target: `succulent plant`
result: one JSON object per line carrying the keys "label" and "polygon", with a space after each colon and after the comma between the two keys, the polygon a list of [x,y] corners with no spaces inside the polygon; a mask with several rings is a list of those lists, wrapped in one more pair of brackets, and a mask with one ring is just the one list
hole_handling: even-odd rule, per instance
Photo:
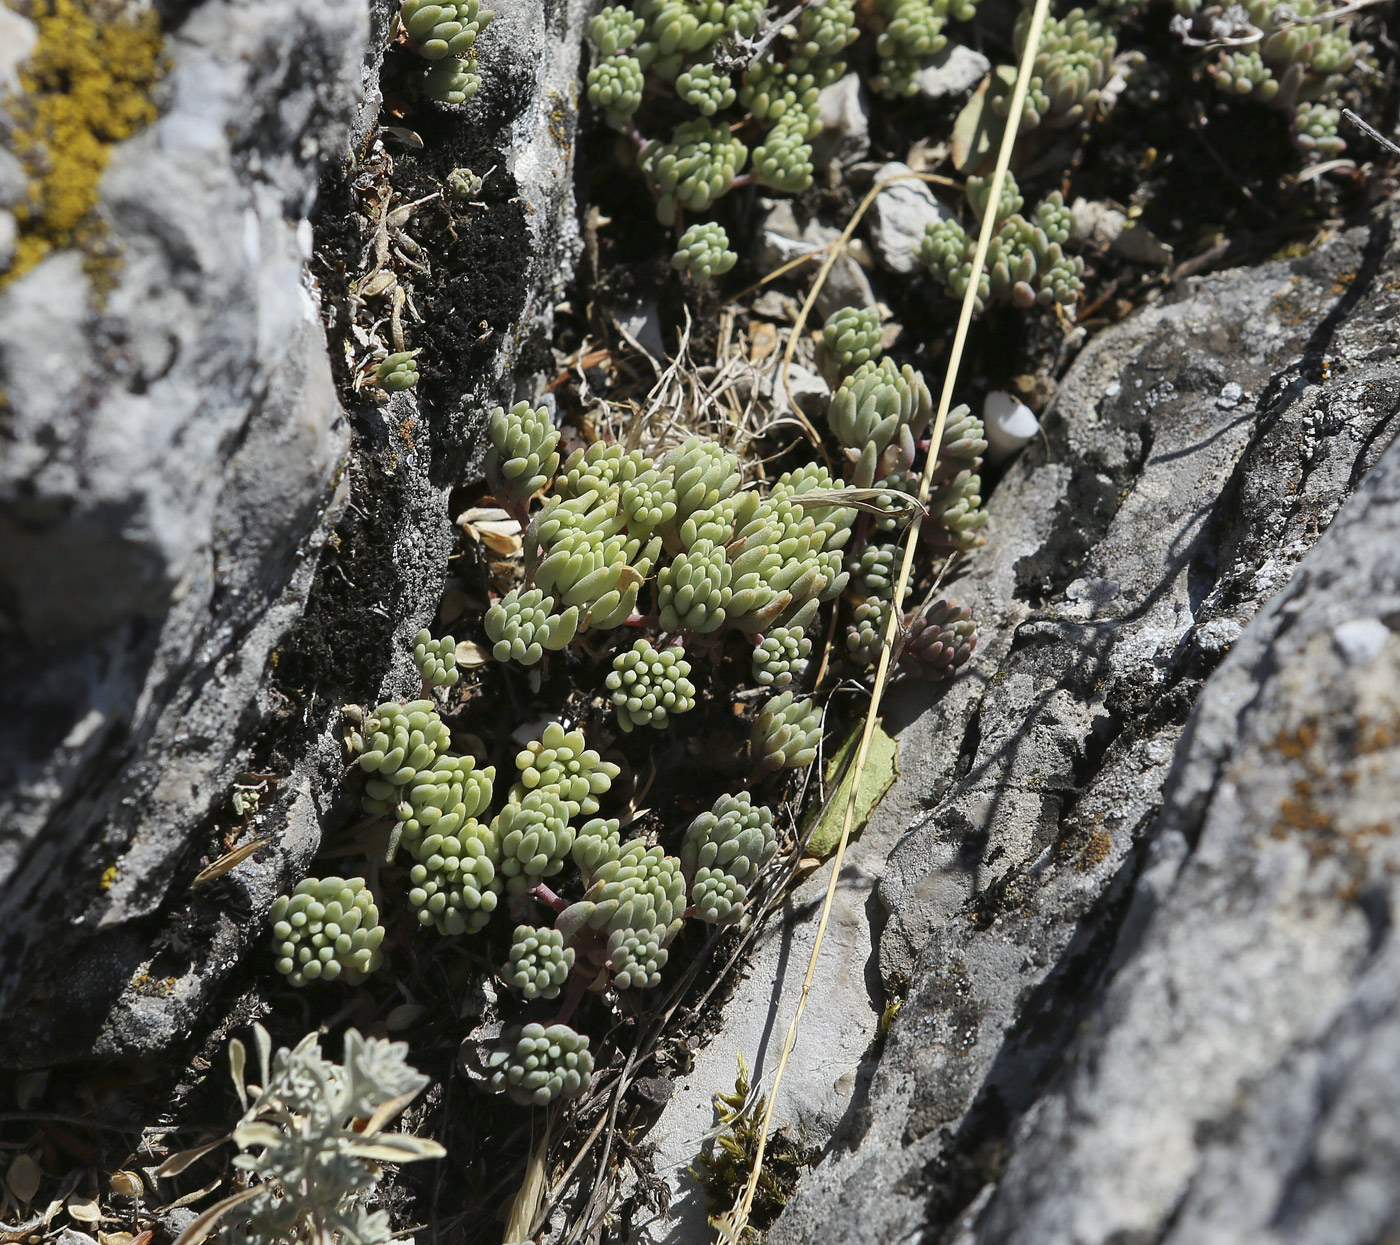
{"label": "succulent plant", "polygon": [[[951,461],[976,466],[987,447],[983,422],[978,416],[972,414],[969,407],[964,404],[950,410],[946,418],[943,436],[938,452],[939,466]],[[917,495],[917,483],[910,495]],[[898,483],[890,487],[903,487]]]}
{"label": "succulent plant", "polygon": [[455,685],[460,677],[456,667],[455,649],[456,643],[452,636],[446,636],[435,642],[426,628],[415,635],[413,654],[415,663],[424,682],[432,687],[450,687]]}
{"label": "succulent plant", "polygon": [[377,367],[375,373],[375,380],[378,386],[387,392],[398,392],[415,387],[420,377],[416,361],[416,350],[389,354]]}
{"label": "succulent plant", "polygon": [[488,424],[490,442],[484,462],[486,478],[496,497],[504,502],[522,506],[552,479],[560,464],[556,450],[560,434],[547,407],[532,408],[527,401],[515,403],[508,413],[503,407],[495,407]]}
{"label": "succulent plant", "polygon": [[634,612],[639,591],[661,550],[660,538],[645,539],[628,533],[617,490],[610,490],[605,497],[592,490],[576,498],[552,498],[532,521],[526,533],[524,550],[527,563],[532,564],[534,582],[541,590],[555,594],[564,606],[578,606],[583,626],[602,630],[620,625]]}
{"label": "succulent plant", "polygon": [[562,499],[580,498],[591,491],[601,498],[614,489],[619,489],[652,468],[646,457],[640,450],[628,451],[620,444],[597,441],[584,448],[575,450],[564,463],[554,485],[554,494]]}
{"label": "succulent plant", "polygon": [[697,633],[707,633],[719,629],[724,623],[731,590],[732,571],[722,547],[707,539],[700,539],[659,571],[657,579],[660,626],[667,631],[684,630]]}
{"label": "succulent plant", "polygon": [[639,162],[657,194],[657,218],[664,225],[674,224],[678,206],[694,212],[704,212],[731,187],[735,178],[743,168],[748,156],[747,148],[725,126],[699,119],[677,124],[669,143],[651,142],[640,153]]}
{"label": "succulent plant", "polygon": [[[873,533],[888,534],[900,530],[908,520],[911,511],[909,503],[900,504],[900,499],[881,494],[874,502],[881,507],[882,513],[873,517],[872,526]],[[876,483],[879,487],[905,494],[908,498],[916,499],[919,491],[921,479],[918,473],[902,468],[893,471]],[[951,416],[945,430],[945,442],[948,429],[952,428]],[[940,451],[940,461],[944,457]]]}
{"label": "succulent plant", "polygon": [[939,599],[909,621],[899,659],[902,668],[909,673],[932,679],[948,679],[971,657],[977,644],[976,626],[969,609]]}
{"label": "succulent plant", "polygon": [[528,1000],[537,998],[550,999],[557,997],[573,966],[575,958],[574,948],[564,946],[562,934],[552,928],[520,925],[515,928],[505,974],[506,981]]}
{"label": "succulent plant", "polygon": [[1199,0],[1176,0],[1172,29],[1190,45],[1207,49],[1213,57],[1206,70],[1219,89],[1229,94],[1249,96],[1290,115],[1295,145],[1309,155],[1334,156],[1346,147],[1338,132],[1341,96],[1356,66],[1368,60],[1369,46],[1352,40],[1352,9],[1314,0],[1247,0],[1239,5]]}
{"label": "succulent plant", "polygon": [[709,117],[733,104],[736,98],[736,91],[729,76],[719,71],[713,64],[700,63],[691,66],[678,75],[675,85],[677,95],[692,106],[704,117]]}
{"label": "succulent plant", "polygon": [[432,60],[466,56],[471,50],[478,35],[492,20],[493,12],[480,9],[478,0],[445,0],[435,3],[424,0],[401,0],[400,18],[410,46],[423,57]]}
{"label": "succulent plant", "polygon": [[854,557],[847,560],[850,573],[850,589],[864,597],[891,598],[900,559],[900,551],[897,546],[882,544],[868,544]]}
{"label": "succulent plant", "polygon": [[846,649],[852,659],[862,665],[871,665],[878,661],[888,623],[891,606],[890,600],[886,597],[871,597],[856,605],[846,631]]}
{"label": "succulent plant", "polygon": [[604,863],[618,858],[621,851],[620,822],[616,819],[593,818],[579,827],[571,852],[572,859],[582,875],[585,887],[591,884],[593,876]]}
{"label": "succulent plant", "polygon": [[839,384],[841,378],[868,361],[878,359],[882,351],[882,331],[879,313],[875,308],[844,307],[833,312],[825,320],[817,350],[817,362],[823,376],[833,385]]}
{"label": "succulent plant", "polygon": [[590,21],[588,27],[588,37],[602,56],[608,57],[631,48],[645,29],[646,23],[625,5],[610,5],[601,9]]}
{"label": "succulent plant", "polygon": [[489,1057],[492,1090],[507,1093],[513,1101],[526,1106],[546,1106],[552,1102],[574,1098],[585,1092],[591,1081],[593,1062],[589,1049],[589,1038],[566,1025],[530,1023],[523,1026],[513,1026],[502,1033],[502,1044]]}
{"label": "succulent plant", "polygon": [[759,640],[752,652],[752,671],[755,682],[780,691],[805,674],[812,645],[801,627],[775,627]]}
{"label": "succulent plant", "polygon": [[915,77],[928,60],[947,45],[947,39],[942,30],[949,16],[961,21],[971,20],[975,9],[975,0],[877,0],[875,9],[883,25],[875,46],[881,62],[871,81],[872,88],[882,95],[893,97],[912,95],[917,89]]}
{"label": "succulent plant", "polygon": [[445,182],[449,197],[455,202],[461,202],[473,199],[481,192],[484,184],[484,178],[474,173],[470,168],[459,167],[451,170]]}
{"label": "succulent plant", "polygon": [[672,267],[697,278],[710,278],[728,272],[737,263],[738,255],[729,248],[729,239],[724,227],[715,222],[705,222],[689,226],[681,236],[671,260]]}
{"label": "succulent plant", "polygon": [[752,733],[752,754],[757,778],[781,768],[801,768],[815,761],[822,736],[822,714],[811,698],[798,699],[791,691],[776,696],[765,705],[754,722]]}
{"label": "succulent plant", "polygon": [[640,639],[614,659],[613,668],[606,681],[621,729],[626,733],[642,725],[664,730],[673,716],[689,711],[694,705],[695,689],[689,678],[691,667],[680,644],[657,650],[647,639]]}
{"label": "succulent plant", "polygon": [[853,463],[852,482],[866,488],[878,477],[899,466],[907,467],[913,460],[916,439],[924,434],[932,418],[932,400],[922,375],[907,365],[900,368],[889,360],[865,362],[844,379],[833,397],[828,412],[829,425]]}
{"label": "succulent plant", "polygon": [[431,831],[416,844],[413,851],[416,861],[409,873],[409,899],[421,924],[434,926],[443,936],[477,932],[487,924],[503,888],[500,847],[494,829],[470,817],[449,834]]}
{"label": "succulent plant", "polygon": [[675,494],[676,514],[669,520],[664,522],[660,529],[670,543],[675,540],[684,521],[700,511],[707,511],[737,492],[742,479],[742,472],[737,458],[714,442],[697,437],[691,437],[680,446],[667,453],[662,461],[662,471],[669,474]]}
{"label": "succulent plant", "polygon": [[662,473],[655,468],[649,468],[621,487],[620,505],[629,529],[640,535],[649,536],[653,530],[670,523],[675,517],[677,509],[677,498],[671,475]]}
{"label": "succulent plant", "polygon": [[568,823],[569,813],[563,802],[551,791],[536,790],[528,792],[519,799],[509,801],[492,822],[491,827],[499,845],[501,860],[500,868],[508,891],[513,895],[524,894],[541,881],[558,873],[569,856],[575,837],[575,829]]}
{"label": "succulent plant", "polygon": [[683,924],[685,883],[679,859],[667,856],[659,846],[650,847],[640,839],[623,844],[616,859],[599,864],[583,899],[565,909],[555,921],[565,940],[593,963],[607,966],[619,990],[657,985],[667,957],[667,946]]}
{"label": "succulent plant", "polygon": [[[1097,104],[1101,90],[1110,78],[1118,45],[1112,22],[1077,7],[1061,17],[1048,17],[1044,26],[1020,123],[1022,133],[1040,126],[1059,129],[1079,122]],[[1014,43],[1017,59],[1022,55],[1030,23],[1030,11],[1023,10],[1014,29]],[[992,105],[1005,117],[1010,105],[1010,91],[996,96]]]}
{"label": "succulent plant", "polygon": [[682,866],[687,873],[702,865],[720,866],[744,884],[751,885],[757,878],[759,871],[776,850],[776,839],[771,810],[762,805],[754,805],[750,792],[742,791],[736,794],[723,794],[716,799],[710,809],[697,815],[686,828],[681,853]]}
{"label": "succulent plant", "polygon": [[[797,502],[803,516],[813,522],[823,552],[845,548],[858,512],[854,506],[841,505],[838,501],[830,505],[816,504],[813,498]],[[812,462],[784,473],[773,486],[771,496],[783,500],[800,499],[814,492],[841,493],[846,486],[819,463]]]}
{"label": "succulent plant", "polygon": [[477,769],[473,757],[442,755],[418,772],[399,792],[401,798],[395,808],[396,824],[392,832],[386,862],[391,863],[400,843],[421,860],[420,846],[425,838],[433,833],[453,835],[490,806],[496,770],[494,766]]}
{"label": "succulent plant", "polygon": [[[991,298],[1021,307],[1059,303],[1073,306],[1082,288],[1083,260],[1063,253],[1071,232],[1071,214],[1058,190],[1049,194],[1029,220],[1018,210],[1023,202],[1012,176],[1007,173],[998,214],[998,228],[989,245],[985,271],[979,287],[978,310]],[[966,292],[976,240],[957,221],[947,220],[929,225],[919,249],[919,259],[959,298]],[[969,178],[965,193],[977,213],[985,211],[989,186],[980,178]]]}
{"label": "succulent plant", "polygon": [[616,55],[600,60],[589,69],[586,80],[587,97],[594,106],[603,110],[606,123],[612,128],[623,129],[642,102],[644,87],[644,73],[640,61],[632,55]]}
{"label": "succulent plant", "polygon": [[524,591],[514,588],[487,609],[484,621],[485,629],[493,645],[493,657],[499,661],[515,661],[526,666],[538,663],[546,650],[557,651],[567,646],[577,633],[579,622],[579,608],[571,607],[555,614],[555,598],[535,588]]}
{"label": "succulent plant", "polygon": [[385,935],[374,899],[363,878],[326,877],[322,879],[306,878],[290,894],[277,897],[270,911],[276,967],[297,988],[313,980],[359,982],[384,962],[380,947]]}
{"label": "succulent plant", "polygon": [[475,59],[450,57],[435,62],[424,75],[422,82],[424,94],[437,103],[454,105],[464,103],[477,93],[481,80],[477,72]]}
{"label": "succulent plant", "polygon": [[606,793],[620,773],[619,765],[602,760],[597,751],[587,748],[583,731],[566,732],[561,724],[552,721],[546,726],[539,739],[528,743],[516,756],[516,767],[520,774],[519,782],[511,789],[510,798],[519,802],[528,792],[536,790],[550,794],[561,803],[569,817],[591,816],[599,811],[598,796]]}
{"label": "succulent plant", "polygon": [[836,59],[857,39],[854,0],[822,0],[817,5],[803,9],[791,39],[793,56],[805,60],[820,58]]}
{"label": "succulent plant", "polygon": [[803,110],[795,108],[783,113],[752,153],[752,177],[757,184],[794,194],[804,192],[812,184],[813,166],[813,151],[807,140],[812,124],[811,116]]}
{"label": "succulent plant", "polygon": [[950,479],[934,488],[928,503],[931,522],[922,529],[926,539],[937,549],[968,551],[985,542],[981,532],[990,517],[982,506],[980,475],[969,469],[961,469]]}
{"label": "succulent plant", "polygon": [[419,770],[426,769],[450,746],[450,734],[431,701],[420,700],[406,703],[386,702],[380,704],[351,738],[351,746],[357,754],[359,767],[370,775],[363,803],[367,812],[386,812],[398,801],[400,788],[413,780]]}

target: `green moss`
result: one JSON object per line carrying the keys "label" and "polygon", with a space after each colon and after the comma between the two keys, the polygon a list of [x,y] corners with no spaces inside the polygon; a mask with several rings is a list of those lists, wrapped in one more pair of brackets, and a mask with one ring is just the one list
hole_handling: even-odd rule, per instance
{"label": "green moss", "polygon": [[91,275],[100,291],[111,260],[101,246],[103,226],[96,213],[99,182],[113,147],[156,119],[156,108],[150,93],[163,68],[162,33],[157,15],[152,11],[131,15],[113,12],[97,0],[47,0],[35,7],[38,41],[20,74],[22,93],[3,104],[14,122],[12,143],[30,178],[28,200],[16,212],[20,231],[10,271],[0,275],[0,287],[36,266],[50,251],[78,247],[88,253]]}

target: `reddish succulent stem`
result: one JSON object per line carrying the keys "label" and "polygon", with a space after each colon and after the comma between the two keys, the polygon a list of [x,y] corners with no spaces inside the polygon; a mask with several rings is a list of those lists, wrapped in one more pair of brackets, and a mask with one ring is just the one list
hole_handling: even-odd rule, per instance
{"label": "reddish succulent stem", "polygon": [[539,882],[529,893],[551,908],[556,914],[562,912],[570,905],[560,897],[544,882]]}
{"label": "reddish succulent stem", "polygon": [[566,1024],[572,1017],[586,992],[588,983],[586,975],[576,969],[570,975],[568,982],[568,988],[560,1007],[560,1010],[553,1023]]}

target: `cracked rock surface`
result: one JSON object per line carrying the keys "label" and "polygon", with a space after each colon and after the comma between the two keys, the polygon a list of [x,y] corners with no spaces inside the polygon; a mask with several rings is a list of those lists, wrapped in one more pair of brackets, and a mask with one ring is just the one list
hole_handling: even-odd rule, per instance
{"label": "cracked rock surface", "polygon": [[[418,682],[402,643],[430,618],[440,597],[451,535],[448,493],[466,477],[490,406],[513,397],[513,371],[570,273],[575,234],[570,166],[583,3],[501,0],[483,40],[484,86],[471,105],[412,117],[435,137],[422,156],[396,150],[400,203],[412,185],[437,187],[463,149],[492,177],[489,257],[474,255],[471,287],[445,270],[416,288],[418,307],[471,354],[430,343],[422,388],[381,407],[366,394],[348,410],[344,309],[374,229],[354,191],[378,106],[378,81],[393,7],[389,0],[335,0],[310,8],[204,0],[171,24],[158,121],[115,149],[102,184],[102,210],[123,259],[116,286],[96,310],[77,253],[58,253],[0,293],[0,651],[11,699],[0,744],[0,1067],[158,1055],[186,1036],[263,929],[262,915],[346,815],[341,703],[407,692]],[[241,775],[262,783],[261,807],[238,831],[265,846],[218,881],[191,890],[194,875],[226,853],[230,795]]]}
{"label": "cracked rock surface", "polygon": [[[1400,976],[1390,931],[1395,892],[1394,806],[1400,783],[1399,458],[1389,451],[1400,407],[1394,217],[1383,214],[1296,259],[1199,279],[1092,341],[1068,373],[1047,424],[1051,453],[1032,446],[994,492],[990,543],[952,594],[974,605],[984,637],[971,671],[903,732],[903,773],[882,816],[905,815],[875,892],[886,918],[869,943],[887,991],[906,996],[864,1094],[855,1090],[822,1162],[803,1182],[768,1239],[880,1242],[1371,1241],[1397,1225],[1393,1085],[1362,1089],[1393,1049]],[[795,1118],[820,1031],[802,1035],[777,1118]]]}

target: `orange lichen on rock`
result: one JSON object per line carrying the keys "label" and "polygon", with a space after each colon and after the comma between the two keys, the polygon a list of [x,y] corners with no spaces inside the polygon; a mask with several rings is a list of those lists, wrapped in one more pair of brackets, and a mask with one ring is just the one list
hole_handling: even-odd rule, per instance
{"label": "orange lichen on rock", "polygon": [[32,15],[38,30],[38,41],[20,73],[21,93],[3,102],[12,119],[11,144],[30,177],[28,201],[16,210],[19,232],[13,264],[0,278],[0,286],[32,268],[50,251],[77,246],[87,249],[101,237],[101,224],[96,214],[99,182],[113,147],[156,119],[156,107],[150,93],[162,69],[162,32],[158,15],[149,9],[132,15],[95,0],[39,0]]}

